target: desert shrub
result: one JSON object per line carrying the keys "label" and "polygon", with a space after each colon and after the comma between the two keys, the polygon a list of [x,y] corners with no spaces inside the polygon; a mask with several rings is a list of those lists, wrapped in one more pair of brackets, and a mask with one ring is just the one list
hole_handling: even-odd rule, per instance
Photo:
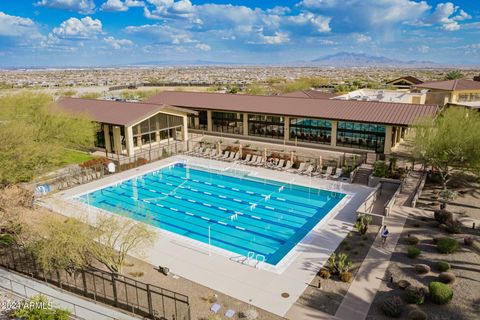
{"label": "desert shrub", "polygon": [[413,236],[408,236],[406,239],[407,243],[411,245],[415,245],[418,244],[419,240],[417,237]]}
{"label": "desert shrub", "polygon": [[421,250],[414,246],[411,246],[407,248],[407,256],[412,259],[417,257],[421,254]]}
{"label": "desert shrub", "polygon": [[414,286],[410,286],[405,289],[405,300],[409,303],[413,304],[417,304],[419,305],[424,303],[424,299],[426,294],[426,289],[422,287]]}
{"label": "desert shrub", "polygon": [[438,239],[437,245],[437,249],[439,252],[447,254],[447,253],[451,253],[455,252],[458,248],[458,241],[455,239],[447,237],[442,238]]}
{"label": "desert shrub", "polygon": [[444,272],[450,270],[451,267],[449,263],[444,261],[438,261],[436,265],[437,269],[442,272]]}
{"label": "desert shrub", "polygon": [[412,284],[409,281],[405,280],[402,279],[397,282],[398,287],[402,290],[404,290],[410,286]]}
{"label": "desert shrub", "polygon": [[329,279],[331,276],[330,270],[326,268],[322,268],[319,272],[319,276],[324,279]]}
{"label": "desert shrub", "polygon": [[348,259],[348,255],[344,253],[338,253],[340,254],[333,253],[328,260],[330,274],[336,274],[340,275],[341,273],[349,271],[352,266],[352,262],[347,260]]}
{"label": "desert shrub", "polygon": [[258,312],[254,309],[249,309],[242,313],[242,318],[245,318],[247,320],[254,320],[258,318]]}
{"label": "desert shrub", "polygon": [[465,237],[464,240],[464,244],[468,246],[474,245],[473,244],[474,240],[473,237]]}
{"label": "desert shrub", "polygon": [[0,234],[0,247],[8,247],[14,244],[15,240],[13,236],[13,235],[6,233],[4,234]]}
{"label": "desert shrub", "polygon": [[452,300],[453,296],[453,291],[448,285],[441,282],[431,282],[429,285],[429,295],[432,301],[437,304],[445,304]]}
{"label": "desert shrub", "polygon": [[340,275],[340,279],[343,283],[344,282],[348,283],[352,281],[353,276],[351,272],[345,271],[347,272],[342,272]]}
{"label": "desert shrub", "polygon": [[450,233],[454,234],[458,234],[462,232],[461,231],[462,225],[460,221],[451,219],[453,220],[448,220],[446,223],[446,230]]}
{"label": "desert shrub", "polygon": [[408,315],[408,320],[427,320],[427,314],[424,312],[418,309],[413,309],[415,310],[411,310]]}
{"label": "desert shrub", "polygon": [[[24,307],[19,308],[15,310],[11,313],[12,318],[19,319],[37,319],[60,320],[66,320],[70,319],[71,312],[66,309],[61,309],[50,307],[51,303],[47,297],[42,295],[37,295],[32,297],[25,303]],[[28,306],[40,306],[33,308]]]}
{"label": "desert shrub", "polygon": [[112,161],[107,158],[103,157],[97,157],[99,158],[94,158],[86,161],[80,164],[79,166],[82,168],[86,168],[86,169],[94,167],[101,165],[105,165],[111,162]]}
{"label": "desert shrub", "polygon": [[439,237],[433,237],[432,240],[433,244],[437,244],[439,239],[441,238]]}
{"label": "desert shrub", "polygon": [[439,278],[438,278],[440,282],[447,284],[453,283],[456,281],[456,277],[454,273],[452,272],[442,272],[441,274],[440,272]]}
{"label": "desert shrub", "polygon": [[444,209],[434,210],[434,216],[435,220],[439,222],[440,224],[444,224],[448,221],[453,219],[453,217],[452,213]]}
{"label": "desert shrub", "polygon": [[429,272],[431,270],[429,266],[425,264],[418,264],[414,266],[415,271],[419,274],[425,274]]}
{"label": "desert shrub", "polygon": [[365,235],[372,220],[372,217],[368,215],[362,214],[363,215],[359,215],[354,226],[358,231],[360,234]]}
{"label": "desert shrub", "polygon": [[384,300],[381,305],[381,309],[385,315],[389,316],[390,317],[399,317],[403,311],[404,305],[404,304],[400,297],[396,296],[392,296]]}

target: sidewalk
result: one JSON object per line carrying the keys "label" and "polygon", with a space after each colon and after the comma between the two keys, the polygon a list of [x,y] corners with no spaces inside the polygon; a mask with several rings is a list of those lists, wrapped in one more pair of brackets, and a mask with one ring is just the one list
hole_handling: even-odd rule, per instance
{"label": "sidewalk", "polygon": [[389,230],[389,236],[385,247],[381,247],[381,242],[380,235],[378,235],[368,253],[340,306],[335,315],[337,318],[347,320],[354,319],[358,320],[367,318],[369,310],[382,281],[390,281],[385,278],[385,272],[388,267],[392,255],[403,229],[406,219],[410,213],[415,214],[418,209],[404,206],[410,204],[412,197],[421,174],[417,172],[413,172],[407,179],[401,193],[398,197],[393,208],[389,216],[384,220]]}

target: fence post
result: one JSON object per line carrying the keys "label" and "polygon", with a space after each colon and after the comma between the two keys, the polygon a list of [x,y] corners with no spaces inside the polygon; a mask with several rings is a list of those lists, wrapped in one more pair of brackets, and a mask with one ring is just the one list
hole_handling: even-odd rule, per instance
{"label": "fence post", "polygon": [[58,284],[61,289],[63,289],[62,286],[62,284],[59,270],[57,268],[56,273],[58,281]]}
{"label": "fence post", "polygon": [[146,284],[147,294],[148,307],[149,313],[150,315],[154,316],[153,308],[152,303],[152,299],[151,295],[150,286],[149,284]]}
{"label": "fence post", "polygon": [[82,278],[82,283],[84,288],[83,292],[84,290],[84,294],[87,298],[88,294],[87,282],[86,279],[85,272],[82,268],[81,272]]}

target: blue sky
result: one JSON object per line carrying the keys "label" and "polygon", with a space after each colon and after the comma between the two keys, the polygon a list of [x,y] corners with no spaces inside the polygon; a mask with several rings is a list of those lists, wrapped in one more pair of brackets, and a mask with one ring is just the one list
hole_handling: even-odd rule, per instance
{"label": "blue sky", "polygon": [[284,63],[309,60],[342,51],[380,55],[402,60],[424,60],[455,64],[480,64],[480,0],[454,0],[450,1],[432,0],[419,1],[409,0],[282,0],[278,1],[228,0],[216,1],[172,0],[1,0],[0,5],[0,66],[93,66],[155,61],[204,60],[222,62],[255,63]]}

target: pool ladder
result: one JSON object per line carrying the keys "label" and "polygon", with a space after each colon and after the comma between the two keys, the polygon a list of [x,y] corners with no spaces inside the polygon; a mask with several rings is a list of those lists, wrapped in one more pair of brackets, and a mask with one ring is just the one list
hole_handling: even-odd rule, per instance
{"label": "pool ladder", "polygon": [[256,261],[254,267],[257,268],[259,267],[260,263],[264,263],[265,261],[265,256],[260,254],[256,254],[255,252],[251,251],[249,252],[248,253],[246,259],[245,258],[244,263],[246,262],[249,266],[250,264],[248,263],[252,260]]}

